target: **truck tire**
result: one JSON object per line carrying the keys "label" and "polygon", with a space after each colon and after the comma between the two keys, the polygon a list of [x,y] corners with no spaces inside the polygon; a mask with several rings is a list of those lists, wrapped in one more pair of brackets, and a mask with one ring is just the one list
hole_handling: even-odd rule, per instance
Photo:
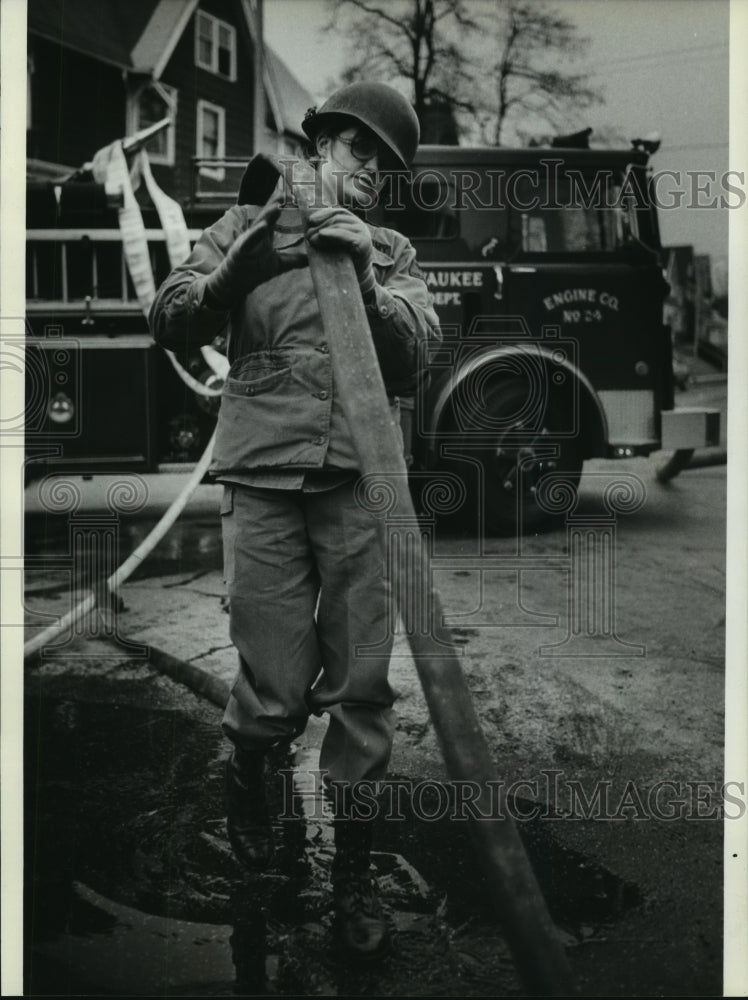
{"label": "truck tire", "polygon": [[[478,431],[465,428],[455,450],[480,468],[476,470],[474,495],[468,508],[476,515],[480,510],[483,529],[490,534],[509,534],[550,525],[559,516],[538,503],[538,491],[544,477],[553,474],[555,483],[560,476],[567,494],[575,495],[582,469],[582,451],[576,438],[569,435],[568,399],[561,394],[551,395],[546,404],[534,413],[527,413],[527,383],[520,379],[500,380],[486,389],[481,400],[482,413],[475,413],[475,426],[483,429]],[[459,464],[464,474],[467,466],[463,460]]]}

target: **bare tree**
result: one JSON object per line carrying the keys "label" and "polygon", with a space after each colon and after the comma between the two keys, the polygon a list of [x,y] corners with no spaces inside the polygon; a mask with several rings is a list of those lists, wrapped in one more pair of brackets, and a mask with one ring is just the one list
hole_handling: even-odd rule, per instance
{"label": "bare tree", "polygon": [[470,3],[462,0],[331,0],[332,14],[329,26],[347,36],[350,61],[342,76],[345,82],[367,77],[396,82],[409,89],[414,109],[423,126],[433,109],[450,112],[457,108],[473,113],[474,107],[470,95],[472,80],[466,68],[465,40],[478,26],[469,12]]}
{"label": "bare tree", "polygon": [[601,99],[587,86],[585,75],[569,70],[569,63],[584,52],[588,41],[579,35],[576,26],[544,0],[330,0],[331,18],[327,28],[336,30],[347,38],[349,61],[342,75],[343,83],[366,77],[392,81],[408,89],[422,127],[423,141],[451,141],[436,137],[433,130],[444,129],[438,115],[448,116],[457,142],[457,116],[461,132],[469,139],[500,145],[507,125],[513,126],[515,138],[524,141],[534,132],[578,124],[578,113]]}
{"label": "bare tree", "polygon": [[569,70],[569,63],[585,51],[589,40],[579,36],[576,25],[543,0],[498,0],[486,26],[492,37],[496,53],[489,55],[489,71],[475,82],[484,94],[477,102],[476,123],[484,140],[500,146],[507,125],[513,124],[516,136],[526,137],[528,122],[558,128],[579,122],[571,116],[600,101],[600,97],[586,85],[586,76]]}

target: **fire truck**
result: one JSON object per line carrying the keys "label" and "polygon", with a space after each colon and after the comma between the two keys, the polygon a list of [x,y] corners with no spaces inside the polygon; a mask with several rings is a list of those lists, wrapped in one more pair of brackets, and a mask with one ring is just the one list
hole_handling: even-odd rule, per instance
{"label": "fire truck", "polygon": [[522,149],[421,147],[411,176],[388,198],[382,220],[411,238],[441,321],[443,342],[428,350],[426,381],[412,412],[412,462],[418,478],[438,470],[452,470],[470,489],[473,513],[487,528],[527,530],[548,519],[550,506],[543,502],[543,486],[562,483],[575,491],[585,459],[623,459],[673,449],[678,457],[719,441],[719,412],[674,407],[673,352],[669,328],[663,324],[663,302],[667,294],[656,206],[651,196],[650,150],[635,142],[629,150],[589,149],[589,129],[560,144]]}
{"label": "fire truck", "polygon": [[[201,355],[174,360],[154,344],[132,274],[123,240],[123,193],[93,179],[91,162],[66,178],[26,183],[26,479],[53,472],[84,474],[180,470],[196,461],[210,439],[218,408],[219,380]],[[156,288],[171,270],[164,224],[151,200],[143,199],[137,210],[148,255],[145,265]],[[193,160],[193,194],[182,216],[190,243],[229,206],[219,196],[200,187],[203,166],[210,161]],[[121,143],[128,162],[170,121],[166,119]],[[220,167],[240,178],[247,161],[226,161]]]}
{"label": "fire truck", "polygon": [[[585,459],[642,457],[661,449],[687,450],[719,442],[719,413],[675,408],[670,330],[663,324],[663,301],[667,293],[656,209],[648,190],[649,152],[641,148],[607,150],[552,145],[525,149],[421,146],[411,175],[394,175],[371,221],[398,229],[411,239],[441,322],[442,340],[426,347],[425,376],[416,398],[401,401],[412,480],[420,483],[449,471],[464,484],[480,524],[487,530],[530,529],[549,517],[542,500],[544,480],[577,486]],[[125,262],[116,205],[101,187],[86,181],[39,186],[29,191],[27,232],[28,374],[27,440],[29,469],[83,473],[168,470],[195,462],[210,438],[219,402],[220,378],[201,355],[181,360],[182,374],[152,341]],[[157,285],[169,271],[164,232],[156,215],[143,208],[152,271]],[[228,205],[199,198],[199,190],[187,214],[192,239]]]}

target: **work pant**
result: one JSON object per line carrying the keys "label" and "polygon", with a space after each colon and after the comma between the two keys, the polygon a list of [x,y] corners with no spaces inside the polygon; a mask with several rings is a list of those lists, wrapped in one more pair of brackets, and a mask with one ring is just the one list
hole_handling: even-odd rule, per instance
{"label": "work pant", "polygon": [[239,671],[223,718],[224,731],[236,745],[252,751],[292,740],[302,732],[311,713],[328,712],[330,719],[320,754],[320,767],[334,781],[380,780],[386,773],[394,729],[393,692],[387,677],[392,641],[388,584],[373,516],[358,506],[354,498],[355,481],[321,492],[226,486],[222,514],[225,574],[230,602],[230,636],[239,653]]}

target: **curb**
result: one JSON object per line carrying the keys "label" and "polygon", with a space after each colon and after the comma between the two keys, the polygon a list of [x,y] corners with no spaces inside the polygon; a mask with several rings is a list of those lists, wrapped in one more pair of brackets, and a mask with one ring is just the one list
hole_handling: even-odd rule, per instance
{"label": "curb", "polygon": [[174,656],[155,646],[148,644],[150,651],[149,664],[157,670],[189,688],[195,693],[205,698],[219,708],[224,709],[228,701],[230,693],[230,685],[225,681],[209,673],[200,667]]}

